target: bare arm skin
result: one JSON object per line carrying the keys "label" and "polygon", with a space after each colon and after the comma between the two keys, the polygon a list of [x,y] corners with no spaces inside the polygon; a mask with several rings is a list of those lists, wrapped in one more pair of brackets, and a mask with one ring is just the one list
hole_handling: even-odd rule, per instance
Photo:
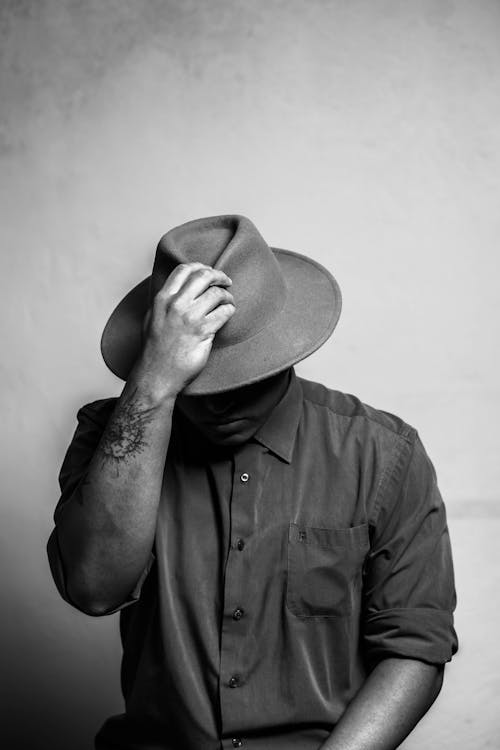
{"label": "bare arm skin", "polygon": [[400,745],[433,703],[441,689],[444,667],[430,665],[420,661],[409,659],[389,658],[382,661],[376,666],[346,710],[331,734],[318,750],[393,750]]}
{"label": "bare arm skin", "polygon": [[172,413],[176,397],[206,364],[216,331],[230,318],[235,309],[233,298],[228,289],[232,281],[221,271],[196,263],[177,266],[156,296],[148,315],[144,348],[126,383],[89,466],[86,477],[63,507],[57,525],[58,540],[66,576],[68,594],[75,605],[92,615],[104,614],[124,602],[137,583],[148,562],[153,544],[165,461],[170,438]]}

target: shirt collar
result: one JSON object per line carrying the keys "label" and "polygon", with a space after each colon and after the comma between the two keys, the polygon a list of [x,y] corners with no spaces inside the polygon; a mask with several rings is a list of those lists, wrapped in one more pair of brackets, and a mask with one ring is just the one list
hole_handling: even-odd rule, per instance
{"label": "shirt collar", "polygon": [[291,461],[296,435],[302,411],[302,389],[299,381],[292,366],[290,370],[290,380],[286,392],[271,413],[267,420],[256,433],[253,438],[288,463]]}

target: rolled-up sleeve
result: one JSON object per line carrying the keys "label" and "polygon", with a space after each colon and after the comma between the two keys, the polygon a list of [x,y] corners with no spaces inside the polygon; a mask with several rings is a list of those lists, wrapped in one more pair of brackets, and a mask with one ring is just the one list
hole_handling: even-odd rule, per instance
{"label": "rolled-up sleeve", "polygon": [[[55,526],[47,542],[47,553],[52,576],[57,589],[63,599],[76,608],[80,609],[71,599],[67,590],[65,570],[61,554],[58,536],[58,522],[62,509],[71,499],[76,489],[85,479],[90,462],[101,438],[103,432],[116,404],[116,398],[109,398],[96,401],[82,407],[77,414],[77,427],[65,455],[59,474],[59,483],[61,494],[53,515]],[[147,565],[135,587],[127,599],[121,605],[105,613],[111,614],[133,603],[139,599],[143,583],[156,557],[152,551]]]}
{"label": "rolled-up sleeve", "polygon": [[450,660],[459,646],[453,623],[453,614],[456,604],[453,564],[445,507],[437,485],[436,472],[415,430],[412,437],[400,450],[392,468],[390,480],[384,483],[375,518],[371,526],[371,548],[366,561],[364,587],[364,611],[362,623],[363,645],[367,663],[371,668],[382,659],[390,657],[414,658],[431,664],[441,664]]}

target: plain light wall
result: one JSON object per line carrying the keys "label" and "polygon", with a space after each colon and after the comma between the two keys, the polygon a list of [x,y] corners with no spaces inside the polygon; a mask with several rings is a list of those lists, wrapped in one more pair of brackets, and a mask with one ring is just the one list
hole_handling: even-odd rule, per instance
{"label": "plain light wall", "polygon": [[[4,0],[0,4],[0,189],[2,381],[2,516],[0,532],[4,613],[0,627],[5,717],[11,750],[28,747],[28,737],[39,750],[86,750],[101,720],[121,707],[118,682],[117,618],[97,621],[75,612],[57,597],[44,552],[58,495],[57,475],[81,403],[120,393],[120,382],[106,370],[99,353],[100,333],[113,307],[132,286],[150,273],[156,242],[165,231],[186,220],[219,213],[244,213],[252,219],[270,244],[306,253],[328,267],[339,281],[344,297],[343,315],[330,342],[296,369],[301,375],[358,395],[365,402],[398,414],[417,427],[435,465],[449,512],[457,568],[464,574],[457,587],[471,607],[462,615],[464,632],[474,638],[473,620],[483,616],[493,639],[493,622],[500,609],[487,582],[500,563],[494,552],[498,496],[499,342],[498,241],[500,230],[500,3],[486,0],[391,0],[146,1]],[[492,747],[494,712],[484,713],[493,688],[484,671],[492,658],[467,662],[467,643],[449,674],[482,681],[485,699],[474,707],[472,722],[482,726],[484,747]],[[464,721],[465,693],[461,704],[446,697],[418,732],[440,735],[440,749],[458,747],[445,722]],[[479,613],[471,565],[482,564],[486,597]]]}

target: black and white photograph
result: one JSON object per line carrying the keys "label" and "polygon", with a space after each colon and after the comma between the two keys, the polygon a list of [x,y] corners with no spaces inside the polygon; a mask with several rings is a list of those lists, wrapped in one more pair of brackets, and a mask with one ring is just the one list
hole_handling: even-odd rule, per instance
{"label": "black and white photograph", "polygon": [[500,357],[500,210],[500,1],[486,0],[0,0],[0,186],[2,487],[0,521],[3,615],[0,619],[0,745],[7,750],[493,750],[500,749],[500,661],[497,632],[500,612]]}

